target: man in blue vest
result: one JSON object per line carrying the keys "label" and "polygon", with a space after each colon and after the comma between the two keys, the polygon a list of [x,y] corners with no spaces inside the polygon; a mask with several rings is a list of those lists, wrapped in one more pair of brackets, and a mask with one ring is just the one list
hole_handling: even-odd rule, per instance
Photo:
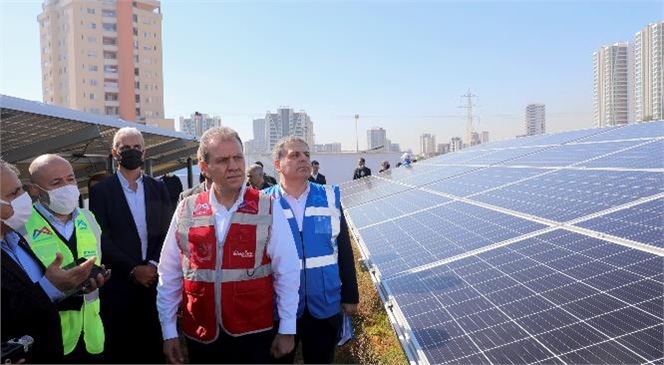
{"label": "man in blue vest", "polygon": [[[272,156],[275,168],[279,172],[280,183],[264,190],[279,200],[288,219],[301,263],[301,275],[300,282],[296,345],[302,340],[302,352],[305,363],[332,363],[339,330],[343,314],[352,315],[356,313],[359,297],[353,254],[347,225],[341,209],[339,188],[335,185],[325,185],[315,184],[308,181],[311,171],[311,165],[309,147],[305,140],[299,137],[289,136],[280,140],[275,146]],[[273,359],[273,363],[294,363],[295,350],[281,359]]]}
{"label": "man in blue vest", "polygon": [[[35,253],[45,265],[53,261],[57,252],[61,252],[64,257],[63,265],[70,265],[80,258],[96,257],[96,264],[101,263],[101,229],[94,216],[89,210],[78,208],[80,194],[72,166],[66,159],[54,154],[45,154],[36,158],[29,166],[30,179],[29,194],[38,201],[33,206],[32,213],[25,226],[27,231],[26,238]],[[99,313],[100,308],[99,289],[84,295],[73,295],[59,302],[58,306],[62,328],[65,362],[70,363],[103,363],[104,329]]]}

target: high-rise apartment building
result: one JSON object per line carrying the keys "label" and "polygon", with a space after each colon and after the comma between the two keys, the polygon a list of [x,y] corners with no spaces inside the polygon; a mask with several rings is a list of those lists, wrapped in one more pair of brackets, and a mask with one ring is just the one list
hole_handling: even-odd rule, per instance
{"label": "high-rise apartment building", "polygon": [[214,127],[222,127],[222,122],[221,117],[217,116],[211,116],[207,114],[203,114],[196,112],[188,118],[180,117],[179,121],[180,125],[180,131],[186,133],[199,137],[200,137],[208,130]]}
{"label": "high-rise apartment building", "polygon": [[434,156],[436,153],[436,145],[435,136],[430,134],[422,134],[420,137],[420,155],[427,157]]}
{"label": "high-rise apartment building", "polygon": [[386,137],[386,130],[381,127],[373,127],[367,131],[367,150],[379,149],[383,149],[387,150],[389,147],[389,143]]}
{"label": "high-rise apartment building", "polygon": [[544,104],[530,104],[526,106],[525,117],[525,135],[528,136],[542,134],[546,132],[546,108]]}
{"label": "high-rise apartment building", "polygon": [[278,140],[285,136],[293,135],[304,138],[310,146],[314,146],[314,142],[313,123],[308,115],[302,110],[299,112],[294,112],[292,108],[278,108],[277,113],[267,112],[265,118],[266,135],[268,148],[270,152]]}
{"label": "high-rise apartment building", "polygon": [[463,146],[463,142],[461,138],[462,137],[452,137],[450,141],[450,152],[455,152],[461,150]]}
{"label": "high-rise apartment building", "polygon": [[162,18],[159,0],[47,0],[42,4],[43,11],[38,16],[40,31],[43,99],[45,103],[63,106],[82,111],[118,116],[125,120],[142,122],[150,118],[163,119],[164,115],[161,24]]}
{"label": "high-rise apartment building", "polygon": [[634,44],[634,96],[635,122],[664,119],[664,21],[649,24],[642,30],[636,33]]}
{"label": "high-rise apartment building", "polygon": [[621,42],[613,45],[603,46],[593,54],[594,68],[594,92],[593,97],[594,119],[595,125],[599,127],[628,124],[630,120],[631,90],[632,73],[630,71],[630,45],[626,42]]}

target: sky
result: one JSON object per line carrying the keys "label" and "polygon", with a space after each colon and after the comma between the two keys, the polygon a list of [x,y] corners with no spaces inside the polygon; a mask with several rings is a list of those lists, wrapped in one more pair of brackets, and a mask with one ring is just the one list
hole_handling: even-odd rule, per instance
{"label": "sky", "polygon": [[[221,116],[223,124],[236,129],[244,140],[252,139],[252,120],[283,107],[306,111],[314,123],[315,143],[342,142],[342,149],[355,150],[357,137],[360,150],[367,147],[367,128],[380,127],[386,129],[388,140],[419,153],[419,136],[424,133],[434,134],[438,143],[449,142],[450,137],[465,136],[467,99],[460,97],[471,90],[475,131],[489,131],[491,140],[509,139],[524,133],[525,108],[528,103],[545,103],[548,132],[592,128],[593,54],[601,46],[634,39],[634,34],[650,23],[664,19],[664,2],[568,1],[533,2],[465,1],[352,1],[161,1],[165,115],[177,119],[198,112]],[[0,0],[0,93],[41,102],[39,27],[36,19],[43,1],[20,0]],[[355,114],[359,114],[358,136],[355,132]]]}

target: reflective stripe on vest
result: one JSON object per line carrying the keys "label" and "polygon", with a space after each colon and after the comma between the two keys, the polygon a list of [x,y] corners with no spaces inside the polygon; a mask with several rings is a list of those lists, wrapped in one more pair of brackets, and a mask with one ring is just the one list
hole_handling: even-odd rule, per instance
{"label": "reflective stripe on vest", "polygon": [[[272,220],[271,211],[271,198],[252,189],[247,189],[243,202],[232,216],[225,241],[221,247],[217,244],[214,213],[209,202],[209,191],[186,199],[181,208],[176,236],[181,253],[184,280],[183,315],[183,331],[187,336],[200,342],[207,343],[214,341],[218,337],[217,330],[219,324],[228,333],[235,336],[267,330],[272,327],[271,305],[272,282],[270,261],[265,255]],[[253,297],[242,296],[242,291],[257,293],[269,299],[268,303],[261,303]],[[270,308],[257,308],[249,314],[243,312],[244,308],[251,309],[259,304],[263,306],[267,304]],[[264,318],[256,314],[266,311],[268,315]],[[212,310],[215,310],[215,317],[210,316]],[[265,294],[263,288],[269,288],[269,292]]]}
{"label": "reflective stripe on vest", "polygon": [[[92,293],[87,295],[80,311],[71,310],[59,312],[61,321],[64,350],[65,355],[71,353],[75,348],[82,333],[84,337],[87,352],[91,354],[98,354],[103,352],[105,338],[103,324],[99,315],[100,303],[98,297],[98,289]],[[33,250],[45,266],[50,265],[55,258],[57,252],[61,252],[63,256],[62,267],[75,262],[73,254],[69,248],[55,232],[54,228],[37,211],[33,206],[31,215],[26,224],[27,233],[26,237]],[[79,209],[74,222],[78,256],[87,258],[96,257],[96,263],[100,264],[100,256],[97,250],[101,234],[100,228],[93,215],[87,210]]]}

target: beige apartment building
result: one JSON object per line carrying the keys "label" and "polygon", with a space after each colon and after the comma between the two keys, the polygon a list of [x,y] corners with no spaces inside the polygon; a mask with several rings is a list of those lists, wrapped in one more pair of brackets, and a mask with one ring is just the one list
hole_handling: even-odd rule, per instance
{"label": "beige apartment building", "polygon": [[46,0],[42,6],[43,11],[38,17],[40,30],[43,98],[45,103],[63,106],[77,110],[121,117],[125,120],[145,123],[151,119],[162,120],[164,116],[162,59],[161,9],[159,0]]}

